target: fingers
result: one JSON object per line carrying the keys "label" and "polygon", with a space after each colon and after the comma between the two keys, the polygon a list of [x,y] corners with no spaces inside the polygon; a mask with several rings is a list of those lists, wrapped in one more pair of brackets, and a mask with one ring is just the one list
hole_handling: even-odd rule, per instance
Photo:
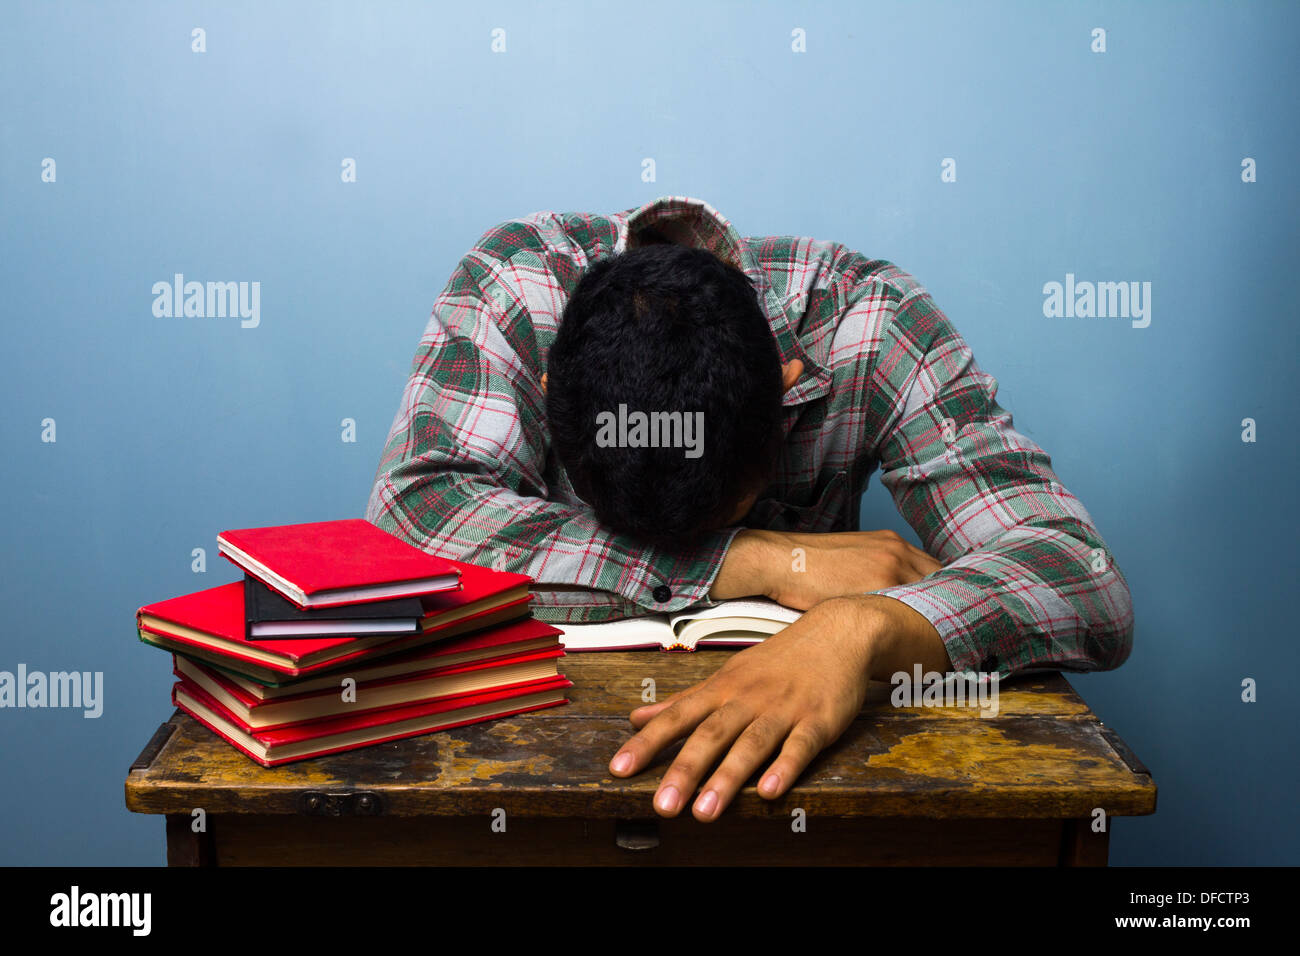
{"label": "fingers", "polygon": [[744,784],[779,745],[790,728],[790,721],[770,714],[759,714],[735,741],[726,757],[705,785],[694,803],[692,811],[697,820],[707,822],[716,819],[730,804]]}
{"label": "fingers", "polygon": [[645,724],[685,695],[698,689],[704,683],[701,682],[684,691],[676,693],[660,701],[637,708],[630,712],[629,720],[638,731]]}
{"label": "fingers", "polygon": [[902,555],[919,568],[922,568],[939,564],[929,553],[899,537],[894,547],[902,548]]}
{"label": "fingers", "polygon": [[874,531],[851,533],[867,537],[873,540],[875,546],[893,554],[900,562],[902,566],[917,573],[916,581],[944,566],[925,551],[906,540],[903,536],[892,530],[885,529]]}
{"label": "fingers", "polygon": [[912,562],[913,567],[918,575],[917,580],[925,577],[943,567],[942,563],[923,552],[919,552]]}
{"label": "fingers", "polygon": [[[663,776],[653,801],[656,812],[665,817],[676,816],[688,804],[706,773],[726,754],[692,803],[692,814],[701,822],[713,821],[732,803],[737,793],[779,746],[781,751],[759,783],[759,793],[770,799],[785,793],[829,739],[827,734],[811,719],[792,725],[792,721],[770,712],[756,715],[734,702],[721,706],[699,721],[699,703],[683,699],[679,707],[666,707],[620,750],[610,768],[619,776],[632,774],[647,764],[665,746],[695,727],[681,750]],[[631,763],[622,772],[613,769],[621,756],[631,753]]]}
{"label": "fingers", "polygon": [[[654,800],[655,810],[663,816],[675,816],[691,798],[704,775],[754,721],[754,712],[736,702],[729,702],[717,709],[697,727],[663,776]],[[764,754],[754,758],[754,767],[763,758]]]}
{"label": "fingers", "polygon": [[942,563],[925,551],[912,545],[908,544],[909,553],[915,564],[927,574],[941,567]]}
{"label": "fingers", "polygon": [[915,577],[903,583],[912,583],[925,577],[943,567],[942,563],[923,550],[913,545],[893,531],[882,531],[875,533],[884,537],[890,547],[901,559],[903,566],[909,568]]}
{"label": "fingers", "polygon": [[887,586],[911,584],[922,579],[942,566],[936,561],[924,552],[911,546],[900,542],[875,554],[873,558],[873,566],[875,577],[884,582],[875,586]]}
{"label": "fingers", "polygon": [[652,762],[659,751],[691,731],[715,709],[717,703],[711,694],[701,691],[687,693],[665,702],[665,706],[622,746],[610,762],[609,769],[616,776],[629,776],[639,772]]}
{"label": "fingers", "polygon": [[763,798],[774,799],[785,793],[817,754],[832,741],[822,728],[812,721],[805,720],[796,725],[787,737],[779,755],[759,781],[758,792]]}

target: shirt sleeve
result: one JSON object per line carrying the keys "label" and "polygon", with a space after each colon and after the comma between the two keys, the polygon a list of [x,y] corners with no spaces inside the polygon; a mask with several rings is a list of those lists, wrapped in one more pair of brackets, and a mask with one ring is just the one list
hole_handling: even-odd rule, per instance
{"label": "shirt sleeve", "polygon": [[923,288],[906,291],[886,332],[873,375],[886,394],[895,395],[874,454],[881,470],[881,481],[926,549],[945,566],[917,583],[871,591],[900,600],[927,618],[940,634],[956,671],[980,671],[1005,677],[1017,672],[1047,669],[1086,671],[1116,668],[1127,659],[1132,645],[1133,615],[1128,584],[1083,504],[1060,483],[1044,450],[1014,429],[1012,416],[997,403],[998,382],[978,366],[967,344]]}
{"label": "shirt sleeve", "polygon": [[534,334],[520,306],[492,282],[493,295],[483,293],[484,262],[471,255],[463,259],[436,302],[382,454],[366,510],[366,519],[430,553],[529,575],[534,578],[534,613],[539,619],[564,623],[597,621],[653,612],[674,612],[704,601],[737,528],[709,534],[691,550],[677,552],[645,546],[637,540],[609,532],[570,490],[557,495],[552,483],[565,480],[557,467],[548,473],[549,438]]}

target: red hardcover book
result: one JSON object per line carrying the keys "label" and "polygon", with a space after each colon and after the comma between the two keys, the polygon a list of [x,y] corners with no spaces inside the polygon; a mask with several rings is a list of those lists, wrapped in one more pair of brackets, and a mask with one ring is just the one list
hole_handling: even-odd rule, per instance
{"label": "red hardcover book", "polygon": [[567,703],[565,691],[573,682],[558,676],[554,681],[520,690],[498,690],[471,696],[394,708],[389,710],[266,731],[255,731],[240,725],[239,720],[202,689],[184,680],[174,685],[172,695],[174,704],[258,763],[268,767],[512,715]]}
{"label": "red hardcover book", "polygon": [[377,659],[363,658],[342,667],[330,669],[317,676],[308,676],[274,686],[268,686],[222,666],[200,661],[205,666],[218,671],[257,700],[278,700],[319,691],[337,692],[343,677],[351,677],[359,685],[410,676],[417,676],[464,664],[495,662],[539,651],[562,650],[558,628],[529,617],[524,617],[489,629],[446,639],[395,654],[387,654]]}
{"label": "red hardcover book", "polygon": [[557,643],[554,648],[494,661],[480,661],[456,665],[429,672],[355,684],[344,690],[342,675],[329,688],[270,700],[255,697],[218,670],[178,656],[174,660],[174,674],[179,678],[201,688],[220,703],[244,727],[255,732],[380,711],[413,704],[470,696],[493,690],[521,689],[534,685],[548,685],[558,676],[557,661],[564,654]]}
{"label": "red hardcover book", "polygon": [[219,553],[302,608],[320,608],[426,594],[458,587],[457,569],[452,562],[427,553],[361,518],[319,522],[223,531],[218,536]]}
{"label": "red hardcover book", "polygon": [[232,669],[261,682],[277,684],[360,659],[404,651],[436,640],[499,624],[527,614],[529,577],[456,562],[451,562],[460,573],[462,588],[457,591],[421,597],[425,612],[418,634],[280,640],[275,642],[251,641],[246,636],[242,580],[149,605],[137,610],[139,637],[146,643]]}

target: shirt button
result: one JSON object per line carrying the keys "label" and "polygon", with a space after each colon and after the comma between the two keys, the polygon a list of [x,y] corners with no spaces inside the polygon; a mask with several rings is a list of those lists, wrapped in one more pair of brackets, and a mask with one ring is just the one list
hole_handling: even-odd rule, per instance
{"label": "shirt button", "polygon": [[653,596],[657,603],[666,603],[671,599],[672,593],[669,587],[665,585],[658,585],[653,591]]}

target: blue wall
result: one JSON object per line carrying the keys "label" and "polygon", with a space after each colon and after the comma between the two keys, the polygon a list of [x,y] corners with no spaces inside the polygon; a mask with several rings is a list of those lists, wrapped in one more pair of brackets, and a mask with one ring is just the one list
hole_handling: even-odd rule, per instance
{"label": "blue wall", "polygon": [[[964,334],[1019,428],[1050,451],[1062,481],[1086,503],[1132,586],[1138,623],[1133,656],[1120,670],[1075,679],[1082,694],[1150,766],[1160,787],[1158,814],[1115,825],[1114,863],[1297,863],[1297,650],[1289,596],[1295,586],[1295,401],[1297,232],[1295,3],[1059,3],[663,2],[652,4],[8,3],[0,35],[0,278],[4,552],[0,669],[104,671],[106,704],[99,720],[68,710],[1,710],[0,863],[162,863],[162,820],[126,812],[121,791],[127,766],[168,711],[169,658],[136,642],[132,616],[138,605],[235,579],[213,540],[225,528],[360,515],[412,355],[433,301],[462,253],[490,224],[541,209],[615,212],[668,193],[706,198],[746,235],[793,233],[840,241],[913,272]],[[1152,283],[1152,323],[1043,317],[1043,284],[1066,277]],[[152,284],[180,272],[195,280],[260,281],[261,321],[154,317]],[[906,528],[874,480],[864,502],[864,527]],[[339,181],[343,157],[357,159],[357,183]],[[1244,677],[1258,681],[1258,703],[1240,702]],[[190,571],[193,548],[207,548],[207,573]],[[356,419],[357,442],[340,441],[341,419]],[[191,52],[192,28],[206,29],[207,52]],[[956,159],[957,182],[940,182],[944,158]],[[506,29],[506,53],[490,51],[494,27]],[[1242,442],[1242,419],[1257,420],[1257,442]],[[806,30],[807,53],[791,52],[793,29]],[[1256,160],[1258,182],[1242,182],[1243,158]],[[1106,29],[1106,52],[1091,51],[1093,28]],[[642,182],[643,158],[656,160],[657,182]],[[56,160],[56,182],[41,181],[44,158]],[[55,419],[57,442],[40,439],[45,418]]]}

